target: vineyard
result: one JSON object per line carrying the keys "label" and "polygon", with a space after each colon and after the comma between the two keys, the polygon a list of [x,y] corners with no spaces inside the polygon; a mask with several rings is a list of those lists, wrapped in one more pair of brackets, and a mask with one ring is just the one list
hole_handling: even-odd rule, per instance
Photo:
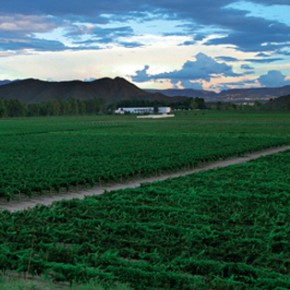
{"label": "vineyard", "polygon": [[88,187],[104,182],[119,181],[137,176],[157,175],[163,172],[196,166],[204,162],[212,161],[265,148],[289,143],[289,125],[290,119],[287,114],[258,114],[234,113],[222,114],[206,112],[198,113],[189,112],[178,114],[175,120],[138,120],[133,116],[99,116],[81,117],[14,119],[0,120],[0,198],[12,199],[19,194],[31,195],[52,192],[68,191],[73,188]]}
{"label": "vineyard", "polygon": [[135,289],[290,289],[290,245],[289,241],[290,233],[290,151],[243,164],[148,185],[138,188],[107,193],[101,196],[55,203],[50,207],[39,207],[32,210],[14,213],[0,212],[2,222],[0,230],[1,236],[0,269],[43,274],[57,281],[87,281],[92,278],[97,278],[101,281],[127,283]]}

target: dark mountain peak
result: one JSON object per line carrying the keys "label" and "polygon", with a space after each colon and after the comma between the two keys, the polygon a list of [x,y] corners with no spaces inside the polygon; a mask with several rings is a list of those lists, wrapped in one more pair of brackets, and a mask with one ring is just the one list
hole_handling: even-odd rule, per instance
{"label": "dark mountain peak", "polygon": [[113,81],[113,79],[108,77],[104,77],[104,78],[97,79],[93,82],[108,82]]}
{"label": "dark mountain peak", "polygon": [[28,79],[18,80],[18,82],[35,82],[40,83],[43,82],[41,83],[45,82],[47,82],[39,79],[31,78],[26,78]]}
{"label": "dark mountain peak", "polygon": [[117,102],[123,100],[147,100],[151,101],[156,100],[164,100],[164,98],[170,102],[172,100],[162,95],[156,96],[139,88],[125,79],[120,77],[113,78],[103,78],[90,82],[85,82],[77,80],[70,81],[52,82],[44,81],[31,78],[23,80],[3,86],[0,86],[0,98],[7,99],[18,99],[27,103],[35,103],[44,102],[53,99],[84,99],[101,98],[107,103]]}
{"label": "dark mountain peak", "polygon": [[113,81],[119,84],[124,85],[125,85],[137,88],[139,89],[138,87],[124,78],[120,77],[115,77]]}
{"label": "dark mountain peak", "polygon": [[118,76],[114,78],[114,80],[121,81],[126,81],[127,83],[127,80],[121,77],[118,77]]}

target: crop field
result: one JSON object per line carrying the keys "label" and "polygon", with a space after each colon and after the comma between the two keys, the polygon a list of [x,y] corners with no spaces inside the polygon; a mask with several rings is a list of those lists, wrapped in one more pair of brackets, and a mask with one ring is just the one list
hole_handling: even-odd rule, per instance
{"label": "crop field", "polygon": [[138,176],[156,175],[166,171],[173,171],[181,168],[194,167],[201,163],[238,155],[264,148],[290,143],[290,115],[285,113],[224,113],[199,111],[201,112],[179,112],[175,118],[163,120],[137,120],[135,116],[99,116],[11,119],[0,119],[0,197],[10,199],[21,193],[29,196],[44,193],[49,191],[56,192],[69,190],[76,187],[92,186],[102,182],[117,181]]}
{"label": "crop field", "polygon": [[135,289],[290,289],[290,283],[290,174],[290,151],[261,158],[252,162],[142,186],[138,188],[112,192],[97,197],[59,202],[49,207],[40,206],[32,210],[14,213],[0,212],[1,219],[0,236],[1,234],[0,266],[2,270],[11,270],[36,274],[44,274],[57,281],[87,281],[92,278],[107,282],[117,281],[127,284]]}

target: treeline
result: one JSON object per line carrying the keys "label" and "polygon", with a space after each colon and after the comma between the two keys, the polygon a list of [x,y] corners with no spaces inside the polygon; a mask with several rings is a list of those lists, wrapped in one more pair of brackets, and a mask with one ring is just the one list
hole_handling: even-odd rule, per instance
{"label": "treeline", "polygon": [[247,111],[268,109],[266,106],[256,101],[253,105],[236,104],[225,102],[214,102],[206,104],[203,98],[188,98],[175,102],[140,100],[125,100],[113,103],[114,104],[107,105],[103,99],[93,98],[95,99],[85,99],[87,100],[73,99],[66,100],[60,99],[56,99],[41,103],[29,103],[31,104],[24,103],[18,100],[12,100],[0,99],[0,118],[17,117],[49,116],[74,115],[85,115],[96,114],[101,112],[111,114],[118,108],[127,107],[152,107],[156,108],[165,106],[169,106],[174,110],[181,110],[204,109],[227,111],[238,110],[245,110]]}
{"label": "treeline", "polygon": [[35,103],[27,104],[22,102],[18,100],[8,100],[0,99],[0,118],[11,117],[22,117],[45,116],[49,116],[72,115],[79,115],[94,114],[98,113],[104,109],[104,100],[95,98],[95,99],[80,100],[78,99],[71,99],[67,100],[57,99],[41,103]]}
{"label": "treeline", "polygon": [[153,108],[162,107],[166,107],[166,106],[170,107],[174,110],[178,110],[179,109],[183,110],[190,109],[206,109],[206,105],[204,99],[202,98],[187,98],[185,99],[180,101],[174,102],[170,102],[154,100],[155,101],[143,100],[123,100],[112,104],[107,107],[107,112],[114,112],[115,109],[126,107],[155,107]]}
{"label": "treeline", "polygon": [[261,103],[257,101],[256,101],[251,104],[239,104],[228,102],[223,102],[219,101],[217,102],[211,102],[207,103],[207,108],[211,110],[226,111],[258,111],[263,109],[264,107],[265,106]]}

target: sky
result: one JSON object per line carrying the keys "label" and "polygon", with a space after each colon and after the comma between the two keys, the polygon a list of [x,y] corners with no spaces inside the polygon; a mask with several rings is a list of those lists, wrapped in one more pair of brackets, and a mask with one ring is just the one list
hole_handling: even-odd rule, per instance
{"label": "sky", "polygon": [[10,0],[2,2],[0,12],[0,80],[34,78],[52,81],[75,80],[91,81],[105,77],[123,77],[142,88],[188,88],[219,91],[227,89],[258,87],[278,87],[290,84],[290,0],[254,0],[248,1],[216,0],[140,0],[136,1],[126,0],[107,1],[103,0]]}

